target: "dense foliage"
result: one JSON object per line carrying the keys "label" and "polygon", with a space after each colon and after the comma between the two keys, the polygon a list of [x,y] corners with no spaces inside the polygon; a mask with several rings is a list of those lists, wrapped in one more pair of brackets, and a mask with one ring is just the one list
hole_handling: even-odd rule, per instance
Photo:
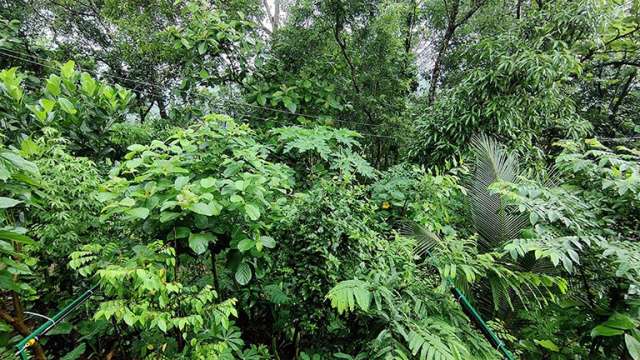
{"label": "dense foliage", "polygon": [[[640,359],[640,78],[640,5],[639,1],[553,0],[431,0],[210,0],[86,1],[0,0],[0,358],[55,359],[461,359]],[[89,288],[91,296],[22,349],[17,344]]]}

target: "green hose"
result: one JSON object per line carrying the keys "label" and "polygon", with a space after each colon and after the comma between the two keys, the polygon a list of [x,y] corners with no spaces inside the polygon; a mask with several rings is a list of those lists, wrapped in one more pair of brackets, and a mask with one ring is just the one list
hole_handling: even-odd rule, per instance
{"label": "green hose", "polygon": [[78,297],[43,324],[27,336],[16,345],[17,349],[16,355],[19,355],[21,359],[25,360],[28,359],[26,352],[26,350],[34,344],[51,329],[61,321],[70,313],[92,296],[94,291],[98,286],[97,284]]}
{"label": "green hose", "polygon": [[454,297],[460,304],[465,312],[476,324],[487,340],[499,351],[500,351],[507,360],[515,360],[515,358],[511,352],[507,348],[503,341],[497,337],[497,336],[486,322],[482,318],[478,312],[471,304],[461,291],[450,283],[451,287],[450,289]]}

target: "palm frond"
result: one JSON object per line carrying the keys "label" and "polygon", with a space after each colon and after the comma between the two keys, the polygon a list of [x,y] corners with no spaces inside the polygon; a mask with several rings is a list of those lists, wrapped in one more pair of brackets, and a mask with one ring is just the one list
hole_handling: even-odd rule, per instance
{"label": "palm frond", "polygon": [[405,221],[400,224],[400,233],[405,236],[410,237],[416,240],[416,245],[414,249],[414,254],[424,258],[429,256],[436,247],[442,243],[441,238],[436,234],[416,223],[411,221]]}
{"label": "palm frond", "polygon": [[522,215],[508,212],[505,207],[500,196],[491,192],[488,187],[497,181],[516,182],[520,173],[517,156],[509,153],[494,139],[485,135],[475,136],[472,142],[472,150],[475,157],[475,163],[473,176],[468,185],[469,195],[472,213],[472,222],[480,236],[479,245],[482,250],[487,251],[492,249],[508,240],[515,238],[528,222]]}

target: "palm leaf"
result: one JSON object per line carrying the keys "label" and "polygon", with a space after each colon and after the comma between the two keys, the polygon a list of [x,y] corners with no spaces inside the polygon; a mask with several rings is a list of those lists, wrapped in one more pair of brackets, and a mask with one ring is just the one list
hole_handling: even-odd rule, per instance
{"label": "palm leaf", "polygon": [[416,243],[414,250],[414,254],[424,258],[429,256],[436,247],[442,243],[442,241],[439,236],[422,226],[412,221],[405,221],[400,224],[400,233],[405,236],[415,239]]}
{"label": "palm leaf", "polygon": [[472,151],[475,157],[473,176],[468,185],[470,203],[472,212],[472,223],[480,236],[479,243],[481,250],[488,251],[517,236],[527,223],[526,218],[519,214],[515,214],[507,211],[500,196],[491,192],[488,187],[497,181],[516,183],[520,174],[517,156],[509,153],[494,139],[485,135],[479,135],[472,140]]}

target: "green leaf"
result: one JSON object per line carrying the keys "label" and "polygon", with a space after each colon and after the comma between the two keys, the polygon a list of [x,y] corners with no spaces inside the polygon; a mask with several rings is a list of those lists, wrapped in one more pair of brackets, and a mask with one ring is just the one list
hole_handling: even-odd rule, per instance
{"label": "green leaf", "polygon": [[201,202],[193,204],[188,208],[193,212],[201,215],[208,216],[213,216],[214,212],[212,206]]}
{"label": "green leaf", "polygon": [[130,207],[135,205],[135,200],[131,198],[127,197],[123,199],[119,202],[119,205],[127,207]]}
{"label": "green leaf", "polygon": [[19,169],[19,170],[27,172],[31,174],[37,174],[38,170],[37,166],[31,162],[26,160],[17,154],[11,151],[5,151],[0,151],[0,157],[5,159],[12,163],[12,165]]}
{"label": "green leaf", "polygon": [[209,242],[215,241],[216,237],[215,235],[209,232],[203,233],[192,233],[189,237],[189,246],[196,254],[200,255],[204,253],[207,249]]}
{"label": "green leaf", "polygon": [[146,149],[147,147],[143,145],[139,144],[133,144],[127,147],[127,149],[131,152],[140,152]]}
{"label": "green leaf", "polygon": [[252,276],[252,272],[250,267],[247,263],[243,262],[241,263],[240,263],[235,273],[235,278],[237,282],[241,285],[246,285],[251,280]]}
{"label": "green leaf", "polygon": [[262,94],[258,94],[256,97],[256,99],[257,103],[261,106],[265,106],[267,100],[265,96]]}
{"label": "green leaf", "polygon": [[14,281],[13,276],[7,272],[3,272],[5,273],[0,274],[0,289],[7,290],[15,291],[17,292],[22,290],[16,281]]}
{"label": "green leaf", "polygon": [[166,333],[167,329],[167,325],[165,320],[163,318],[159,318],[157,321],[157,325],[158,327],[162,332]]}
{"label": "green leaf", "polygon": [[179,213],[167,211],[162,211],[164,212],[161,212],[159,219],[161,223],[165,223],[175,219],[181,216],[181,214]]}
{"label": "green leaf", "polygon": [[148,216],[150,211],[146,208],[142,207],[131,209],[126,211],[127,214],[133,217],[141,219],[146,219]]}
{"label": "green leaf", "polygon": [[52,335],[66,335],[70,334],[73,329],[73,325],[71,323],[67,322],[62,322],[57,325],[48,332],[47,331],[47,335],[51,336]]}
{"label": "green leaf", "polygon": [[624,334],[626,335],[624,336],[627,349],[633,360],[640,360],[640,343],[637,339],[632,336],[628,334]]}
{"label": "green leaf", "polygon": [[272,284],[264,287],[263,289],[269,299],[270,302],[277,304],[285,304],[289,303],[290,299],[282,290],[278,285]]}
{"label": "green leaf", "polygon": [[54,101],[50,99],[44,98],[39,100],[39,103],[45,111],[46,112],[48,113],[52,111],[55,106],[55,101]]}
{"label": "green leaf", "polygon": [[58,98],[58,102],[63,110],[67,113],[73,115],[77,113],[77,111],[72,103],[67,99],[63,97],[59,97],[61,98]]}
{"label": "green leaf", "polygon": [[636,326],[633,320],[627,315],[618,313],[613,313],[608,320],[601,325],[607,326],[613,328],[624,330],[629,330],[635,328]]}
{"label": "green leaf", "polygon": [[331,301],[331,306],[337,309],[338,313],[341,314],[346,311],[351,311],[355,310],[357,304],[360,309],[364,311],[368,311],[371,299],[371,294],[368,283],[360,280],[355,279],[340,282],[333,288],[329,292],[325,297]]}
{"label": "green leaf", "polygon": [[23,202],[15,199],[4,197],[0,197],[0,209],[4,209],[13,207]]}
{"label": "green leaf", "polygon": [[125,166],[129,169],[131,170],[135,169],[143,163],[143,159],[141,158],[136,158],[125,162]]}
{"label": "green leaf", "polygon": [[62,64],[61,70],[61,74],[63,78],[70,78],[74,75],[75,67],[75,62],[72,60],[70,60],[63,65]]}
{"label": "green leaf", "polygon": [[274,248],[276,244],[275,240],[272,237],[268,236],[261,236],[260,238],[260,242],[261,240],[263,246],[267,248]]}
{"label": "green leaf", "polygon": [[251,249],[255,246],[255,242],[253,240],[249,239],[244,239],[240,241],[237,246],[238,248],[241,252],[245,252]]}
{"label": "green leaf", "polygon": [[25,235],[12,231],[4,230],[0,230],[0,240],[7,240],[14,241],[26,244],[35,244],[35,242],[29,237]]}
{"label": "green leaf", "polygon": [[82,90],[85,94],[89,96],[93,96],[97,87],[96,82],[88,73],[84,72],[81,75],[81,84]]}
{"label": "green leaf", "polygon": [[250,219],[254,221],[259,219],[260,215],[260,211],[255,205],[251,204],[245,204],[244,209],[245,209],[245,213],[249,216]]}
{"label": "green leaf", "polygon": [[174,184],[175,189],[179,191],[189,182],[189,177],[187,176],[180,176],[176,178]]}
{"label": "green leaf", "polygon": [[592,337],[603,336],[607,337],[620,335],[624,333],[624,331],[619,329],[617,329],[602,325],[599,325],[592,329],[591,334]]}
{"label": "green leaf", "polygon": [[283,100],[283,102],[285,106],[290,112],[295,113],[297,109],[297,105],[288,97],[284,97]]}
{"label": "green leaf", "polygon": [[200,55],[201,55],[205,54],[207,50],[207,46],[206,42],[203,41],[198,44],[198,51]]}
{"label": "green leaf", "polygon": [[175,238],[180,239],[189,237],[191,233],[190,229],[186,227],[177,227],[175,230]]}
{"label": "green leaf", "polygon": [[216,185],[216,179],[209,177],[201,180],[200,181],[200,185],[204,188],[210,188]]}
{"label": "green leaf", "polygon": [[558,346],[555,343],[550,340],[535,340],[535,343],[539,345],[544,348],[554,352],[558,352],[560,350]]}
{"label": "green leaf", "polygon": [[11,175],[11,174],[7,168],[2,164],[0,164],[0,181],[4,181],[8,179]]}
{"label": "green leaf", "polygon": [[52,75],[47,79],[46,84],[46,88],[48,92],[52,95],[58,97],[61,93],[61,86],[60,88],[61,80],[57,75]]}

